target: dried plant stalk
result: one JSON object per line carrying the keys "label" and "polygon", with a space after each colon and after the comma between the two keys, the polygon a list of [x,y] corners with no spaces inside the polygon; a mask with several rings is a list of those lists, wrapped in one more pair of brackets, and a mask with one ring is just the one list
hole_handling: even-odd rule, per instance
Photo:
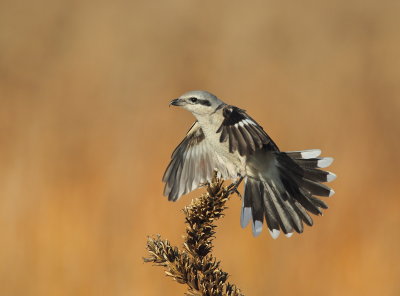
{"label": "dried plant stalk", "polygon": [[243,295],[237,287],[227,281],[229,275],[220,268],[220,262],[211,253],[213,246],[212,242],[215,237],[215,221],[223,216],[223,211],[227,208],[225,204],[229,199],[230,195],[235,191],[230,188],[223,187],[223,182],[215,173],[212,182],[206,186],[208,192],[193,200],[190,205],[184,208],[186,228],[186,233],[182,251],[171,245],[168,240],[164,240],[158,235],[154,237],[149,237],[147,241],[147,249],[150,255],[143,261],[153,263],[158,266],[163,266],[165,269],[165,273],[179,283],[188,285],[188,290],[186,295],[206,295],[215,296],[223,295],[236,296]]}

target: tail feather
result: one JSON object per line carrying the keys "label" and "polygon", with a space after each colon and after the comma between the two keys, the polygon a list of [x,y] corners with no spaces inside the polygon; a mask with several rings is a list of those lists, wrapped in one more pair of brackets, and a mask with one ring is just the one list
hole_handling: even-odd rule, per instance
{"label": "tail feather", "polygon": [[331,165],[333,161],[333,158],[329,157],[324,157],[326,158],[317,158],[303,159],[299,159],[293,158],[293,159],[300,167],[305,168],[311,169],[318,168],[325,168]]}
{"label": "tail feather", "polygon": [[285,234],[292,233],[294,228],[297,232],[301,233],[303,230],[303,226],[302,221],[300,217],[294,208],[294,206],[293,199],[290,197],[288,192],[281,193],[272,179],[270,182],[272,184],[271,188],[273,189],[274,194],[277,198],[278,201],[281,205],[287,217],[290,222],[291,226],[289,231],[287,232],[284,231]]}
{"label": "tail feather", "polygon": [[303,206],[296,200],[294,200],[294,204],[296,212],[300,215],[302,219],[304,223],[305,223],[309,226],[311,226],[313,225],[313,221],[312,219]]}
{"label": "tail feather", "polygon": [[296,232],[301,233],[303,232],[304,228],[302,221],[302,219],[296,210],[294,204],[293,200],[290,198],[281,201],[284,205],[286,212],[288,213],[292,223],[292,225],[294,228]]}
{"label": "tail feather", "polygon": [[318,157],[321,153],[321,150],[319,149],[312,149],[308,150],[298,151],[293,151],[285,152],[285,154],[295,159],[307,159],[314,158]]}
{"label": "tail feather", "polygon": [[322,215],[322,212],[316,204],[309,198],[309,194],[306,192],[302,190],[300,190],[300,193],[295,197],[304,208],[311,213],[318,216],[318,215]]}
{"label": "tail feather", "polygon": [[267,187],[269,195],[272,201],[274,207],[276,211],[279,224],[280,227],[285,234],[293,232],[293,228],[290,217],[289,213],[286,212],[282,203],[282,199],[280,195],[279,195],[272,189],[270,184],[269,183]]}
{"label": "tail feather", "polygon": [[317,169],[308,169],[304,168],[303,171],[304,178],[315,182],[329,182],[333,181],[336,177],[336,175],[330,172]]}
{"label": "tail feather", "polygon": [[311,193],[319,196],[323,196],[328,197],[333,195],[334,193],[334,191],[326,185],[311,181],[307,179],[303,179],[303,182],[302,182],[298,185],[305,189]]}
{"label": "tail feather", "polygon": [[265,208],[265,217],[267,225],[271,234],[273,238],[277,238],[279,236],[279,232],[280,226],[279,228],[280,222],[279,215],[277,212],[273,202],[268,192],[264,191],[263,197]]}
{"label": "tail feather", "polygon": [[242,228],[245,228],[248,224],[252,218],[252,210],[251,208],[253,195],[249,185],[248,184],[249,180],[245,179],[245,187],[244,191],[242,207],[241,212],[241,224]]}
{"label": "tail feather", "polygon": [[245,228],[248,224],[252,218],[252,214],[251,207],[244,207],[242,204],[241,217],[241,221],[240,221],[242,229],[243,228]]}
{"label": "tail feather", "polygon": [[322,209],[329,208],[325,202],[314,196],[332,196],[334,191],[320,182],[331,182],[336,176],[332,173],[318,169],[328,166],[332,163],[333,159],[329,157],[324,158],[318,157],[321,152],[319,149],[288,152],[278,152],[275,154],[276,158],[277,175],[270,174],[264,178],[258,179],[247,176],[246,181],[242,209],[241,224],[244,228],[252,219],[253,235],[258,236],[262,229],[262,225],[264,218],[272,237],[277,238],[281,230],[286,236],[290,237],[294,231],[302,233],[304,229],[303,223],[309,226],[313,226],[313,221],[309,213],[316,215],[322,215]]}
{"label": "tail feather", "polygon": [[246,181],[245,187],[244,198],[251,201],[250,205],[251,209],[253,233],[254,236],[258,236],[262,230],[262,226],[264,215],[264,204],[262,198],[262,187],[259,181],[249,178]]}
{"label": "tail feather", "polygon": [[328,209],[328,206],[324,201],[313,196],[311,196],[309,197],[312,202],[320,208],[324,209]]}

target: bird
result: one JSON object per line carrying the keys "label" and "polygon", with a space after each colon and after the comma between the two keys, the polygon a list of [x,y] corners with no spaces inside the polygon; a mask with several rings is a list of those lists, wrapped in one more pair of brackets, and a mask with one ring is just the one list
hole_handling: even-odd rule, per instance
{"label": "bird", "polygon": [[215,170],[221,178],[235,182],[236,186],[244,179],[244,190],[241,209],[240,224],[244,228],[251,222],[253,235],[258,236],[262,231],[263,225],[266,225],[271,235],[275,239],[283,232],[286,237],[291,237],[295,231],[300,234],[304,231],[304,224],[312,227],[313,223],[310,213],[317,216],[323,214],[322,210],[327,209],[327,204],[318,197],[331,197],[335,191],[323,183],[332,181],[336,178],[335,174],[321,169],[330,166],[333,161],[333,157],[320,157],[321,149],[316,149],[282,152],[271,138],[257,122],[242,109],[225,103],[212,93],[200,90],[187,92],[170,102],[169,106],[178,106],[192,113],[196,119],[184,138],[172,153],[171,159],[162,179],[165,183],[164,194],[171,201],[176,201],[182,196],[210,182]]}

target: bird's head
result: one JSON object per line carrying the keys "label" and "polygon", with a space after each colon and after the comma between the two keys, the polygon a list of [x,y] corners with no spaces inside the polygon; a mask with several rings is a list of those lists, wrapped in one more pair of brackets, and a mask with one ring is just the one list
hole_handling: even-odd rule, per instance
{"label": "bird's head", "polygon": [[214,95],[206,91],[190,91],[171,101],[169,105],[179,106],[191,112],[195,115],[205,115],[212,114],[223,102]]}

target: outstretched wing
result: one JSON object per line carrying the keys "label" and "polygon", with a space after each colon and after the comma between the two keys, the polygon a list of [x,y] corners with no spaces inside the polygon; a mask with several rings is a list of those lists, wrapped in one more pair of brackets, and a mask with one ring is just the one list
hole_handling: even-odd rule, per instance
{"label": "outstretched wing", "polygon": [[238,151],[241,156],[254,154],[252,153],[266,146],[268,150],[279,151],[278,147],[266,133],[261,126],[254,121],[251,117],[246,114],[245,110],[232,106],[228,105],[224,107],[223,112],[224,119],[221,125],[217,131],[217,133],[221,133],[220,138],[220,143],[229,141],[229,150],[231,153]]}
{"label": "outstretched wing", "polygon": [[198,188],[201,184],[211,180],[213,175],[213,171],[216,170],[220,173],[222,177],[227,179],[235,176],[234,173],[230,173],[227,165],[210,149],[208,144],[205,140],[205,136],[197,120],[192,126],[183,140],[174,151],[172,155],[171,160],[164,174],[163,179],[165,183],[164,195],[170,200],[175,201],[181,196]]}

